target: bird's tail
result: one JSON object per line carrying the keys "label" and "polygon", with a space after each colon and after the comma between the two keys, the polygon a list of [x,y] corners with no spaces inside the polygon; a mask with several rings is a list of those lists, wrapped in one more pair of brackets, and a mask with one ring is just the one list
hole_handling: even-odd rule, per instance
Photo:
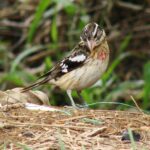
{"label": "bird's tail", "polygon": [[49,77],[46,78],[33,84],[22,89],[21,92],[25,92],[31,90],[31,89],[39,86],[40,85],[47,83],[50,79]]}

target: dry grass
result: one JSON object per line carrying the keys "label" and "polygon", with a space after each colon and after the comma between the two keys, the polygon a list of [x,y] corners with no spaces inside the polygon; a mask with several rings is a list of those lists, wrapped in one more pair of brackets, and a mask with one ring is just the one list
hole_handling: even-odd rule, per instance
{"label": "dry grass", "polygon": [[23,108],[15,108],[17,109],[12,109],[6,112],[1,111],[0,116],[0,134],[0,138],[1,148],[4,148],[4,145],[6,145],[7,149],[24,149],[26,148],[42,150],[55,149],[69,149],[74,150],[89,149],[100,150],[98,149],[107,150],[119,150],[130,149],[133,147],[129,141],[121,141],[123,131],[129,128],[139,133],[140,133],[141,137],[140,141],[135,143],[138,149],[150,149],[150,116],[140,113],[130,112],[116,111],[94,110],[75,110],[68,108],[58,108],[64,110],[64,112],[52,112],[34,111],[30,111]]}

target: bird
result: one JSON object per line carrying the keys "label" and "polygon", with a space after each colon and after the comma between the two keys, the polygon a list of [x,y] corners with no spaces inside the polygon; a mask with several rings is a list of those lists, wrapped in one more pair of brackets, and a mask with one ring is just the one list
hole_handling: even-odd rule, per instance
{"label": "bird", "polygon": [[71,94],[73,89],[74,90],[78,92],[77,93],[81,98],[81,91],[86,88],[90,87],[95,84],[106,70],[109,62],[109,48],[106,37],[106,34],[103,28],[100,27],[97,23],[93,22],[91,22],[86,25],[83,29],[80,35],[80,40],[78,43],[69,54],[69,55],[54,65],[50,71],[39,77],[39,79],[33,84],[22,89],[22,92],[25,92],[46,83],[50,83],[63,90],[65,90],[71,102],[71,105],[76,108],[77,106],[75,103]]}

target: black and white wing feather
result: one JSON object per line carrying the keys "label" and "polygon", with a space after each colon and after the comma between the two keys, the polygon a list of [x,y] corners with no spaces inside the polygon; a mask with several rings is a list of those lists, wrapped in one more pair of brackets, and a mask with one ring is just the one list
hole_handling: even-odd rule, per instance
{"label": "black and white wing feather", "polygon": [[34,87],[36,87],[42,84],[44,84],[53,79],[57,80],[57,79],[61,77],[65,74],[69,73],[69,72],[82,66],[88,57],[89,55],[89,51],[87,47],[82,43],[79,43],[73,50],[69,56],[65,58],[60,62],[55,65],[51,70],[40,77],[39,78],[40,81],[39,81],[32,85],[24,88],[23,91],[26,91],[32,89]]}

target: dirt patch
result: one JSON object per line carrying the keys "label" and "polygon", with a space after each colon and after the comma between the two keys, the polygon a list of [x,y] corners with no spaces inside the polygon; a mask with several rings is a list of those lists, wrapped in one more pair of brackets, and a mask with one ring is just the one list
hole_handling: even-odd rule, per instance
{"label": "dirt patch", "polygon": [[[0,140],[1,148],[8,147],[5,149],[15,149],[15,150],[28,148],[33,149],[43,150],[54,149],[63,149],[79,150],[83,149],[106,150],[121,150],[130,149],[134,147],[134,143],[137,149],[141,149],[150,150],[150,116],[139,113],[128,112],[122,111],[115,111],[93,110],[76,110],[69,108],[59,108],[61,112],[53,112],[33,111],[22,108],[18,108],[16,109],[12,109],[6,112],[0,111]],[[121,141],[122,137],[123,131],[129,128],[140,134],[141,138],[138,142],[132,143],[128,141]]]}

